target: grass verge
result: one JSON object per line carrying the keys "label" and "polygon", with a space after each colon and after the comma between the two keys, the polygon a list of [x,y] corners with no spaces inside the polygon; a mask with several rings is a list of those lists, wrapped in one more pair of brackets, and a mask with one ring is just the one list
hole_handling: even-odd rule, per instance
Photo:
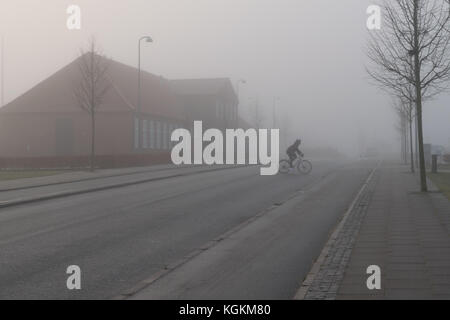
{"label": "grass verge", "polygon": [[445,173],[430,174],[429,176],[433,182],[447,197],[450,201],[450,173]]}
{"label": "grass verge", "polygon": [[0,181],[13,180],[27,178],[31,178],[49,176],[59,174],[66,172],[67,171],[60,170],[62,171],[42,170],[3,170],[1,171],[0,172]]}

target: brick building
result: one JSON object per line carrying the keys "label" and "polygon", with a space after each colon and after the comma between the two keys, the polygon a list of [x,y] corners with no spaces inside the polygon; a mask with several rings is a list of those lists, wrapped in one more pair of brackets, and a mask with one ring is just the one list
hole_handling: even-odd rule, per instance
{"label": "brick building", "polygon": [[228,78],[218,78],[214,79],[194,79],[174,80],[170,81],[172,89],[176,94],[181,105],[184,110],[188,110],[186,117],[187,122],[191,124],[196,120],[202,120],[204,129],[213,128],[223,130],[227,128],[234,128],[238,127],[238,98]]}
{"label": "brick building", "polygon": [[[107,58],[108,78],[111,84],[96,115],[96,165],[102,167],[111,167],[141,165],[169,162],[171,146],[170,134],[177,127],[190,128],[194,120],[203,120],[206,127],[224,128],[237,126],[237,98],[230,81],[226,79],[169,80],[144,71],[141,72],[141,107],[140,126],[136,116],[137,94],[137,69]],[[79,81],[80,75],[77,59],[0,109],[0,168],[27,167],[41,168],[48,167],[80,167],[87,166],[89,157],[91,134],[89,114],[80,108],[74,94],[73,88]]]}

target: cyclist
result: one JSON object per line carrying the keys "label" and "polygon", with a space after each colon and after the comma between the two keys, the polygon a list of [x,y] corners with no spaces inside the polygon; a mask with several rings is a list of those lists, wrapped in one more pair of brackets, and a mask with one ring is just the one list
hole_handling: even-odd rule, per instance
{"label": "cyclist", "polygon": [[305,155],[300,151],[299,147],[301,143],[301,141],[302,140],[298,139],[294,142],[294,144],[288,147],[286,152],[289,158],[290,166],[292,169],[293,167],[293,163],[295,159],[299,156],[303,157]]}

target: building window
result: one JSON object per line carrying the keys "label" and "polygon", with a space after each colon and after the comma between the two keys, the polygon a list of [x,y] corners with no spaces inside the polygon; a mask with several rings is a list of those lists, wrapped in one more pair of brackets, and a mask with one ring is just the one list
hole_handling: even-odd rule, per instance
{"label": "building window", "polygon": [[134,118],[134,147],[135,149],[139,149],[139,120],[138,118]]}
{"label": "building window", "polygon": [[168,135],[169,135],[168,125],[165,121],[163,124],[163,149],[165,149],[165,150],[169,149],[169,142],[168,144],[169,139]]}
{"label": "building window", "polygon": [[156,121],[156,149],[161,149],[162,132],[161,123],[162,122]]}
{"label": "building window", "polygon": [[142,147],[145,149],[149,148],[148,147],[148,139],[147,124],[147,120],[143,120],[142,131]]}
{"label": "building window", "polygon": [[170,125],[169,136],[169,140],[170,148],[172,148],[175,144],[176,143],[171,140],[172,133],[176,130],[176,126],[173,124]]}
{"label": "building window", "polygon": [[149,120],[149,147],[152,149],[156,148],[155,147],[155,127],[154,122],[153,120]]}

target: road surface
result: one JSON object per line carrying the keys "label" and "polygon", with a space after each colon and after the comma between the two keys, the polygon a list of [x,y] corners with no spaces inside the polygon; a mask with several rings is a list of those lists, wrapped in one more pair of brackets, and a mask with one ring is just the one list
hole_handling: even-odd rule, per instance
{"label": "road surface", "polygon": [[[231,299],[291,299],[319,254],[331,231],[348,207],[371,170],[375,165],[374,161],[335,162],[315,161],[312,174],[305,176],[295,174],[271,176],[260,176],[258,167],[243,167],[183,175],[116,188],[8,207],[0,209],[0,299],[109,299],[120,295],[222,236],[223,240],[139,292],[130,298]],[[82,290],[68,290],[66,268],[71,265],[78,265],[81,269]],[[71,186],[54,185],[40,189],[9,191],[2,199],[20,198],[30,191],[34,194],[54,192]],[[96,180],[82,182],[84,187],[100,182]]]}

